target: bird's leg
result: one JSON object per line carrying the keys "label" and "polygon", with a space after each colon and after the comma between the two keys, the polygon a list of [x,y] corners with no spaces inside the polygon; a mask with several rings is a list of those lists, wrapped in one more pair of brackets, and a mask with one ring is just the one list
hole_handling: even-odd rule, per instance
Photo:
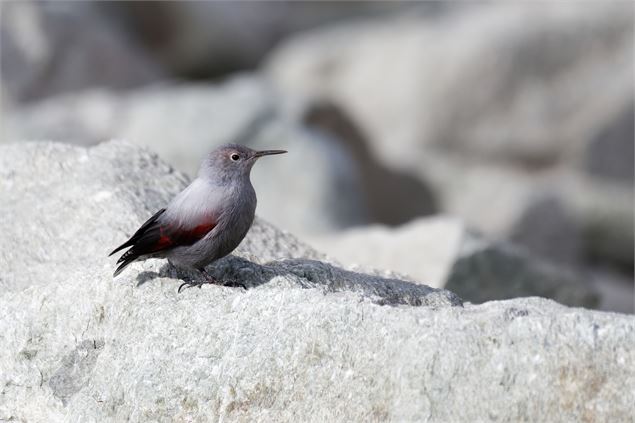
{"label": "bird's leg", "polygon": [[200,288],[205,283],[209,283],[218,284],[218,282],[210,275],[206,272],[204,268],[195,269],[204,276],[204,280],[202,281],[195,281],[197,282],[189,281],[185,282],[180,285],[176,293],[180,293],[181,289],[185,286],[197,286]]}

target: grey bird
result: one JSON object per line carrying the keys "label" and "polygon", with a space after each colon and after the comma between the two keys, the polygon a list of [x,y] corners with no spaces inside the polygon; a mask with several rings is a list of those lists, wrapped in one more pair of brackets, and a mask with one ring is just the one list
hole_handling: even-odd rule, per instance
{"label": "grey bird", "polygon": [[[272,150],[258,151],[236,144],[227,144],[216,149],[207,155],[199,170],[198,177],[165,207],[154,214],[124,243],[112,251],[110,255],[124,249],[129,248],[117,261],[118,266],[113,276],[117,276],[132,262],[153,258],[165,258],[174,266],[200,271],[210,283],[219,283],[205,271],[205,266],[231,253],[242,241],[253,223],[257,200],[255,191],[250,180],[250,172],[257,159],[264,156],[287,153],[283,150]],[[179,293],[183,286],[194,283],[184,283],[179,288]]]}

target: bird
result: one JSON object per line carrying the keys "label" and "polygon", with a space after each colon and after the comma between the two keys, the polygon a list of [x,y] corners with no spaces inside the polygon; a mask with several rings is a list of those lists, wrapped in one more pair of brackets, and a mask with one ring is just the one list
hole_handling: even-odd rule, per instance
{"label": "bird", "polygon": [[[225,144],[208,153],[198,170],[198,176],[165,207],[159,210],[144,223],[139,228],[128,240],[113,250],[109,256],[128,248],[118,260],[113,276],[117,276],[131,263],[152,258],[165,258],[172,266],[199,271],[207,281],[218,285],[218,281],[206,272],[205,267],[217,260],[231,253],[245,237],[254,220],[257,201],[256,194],[250,179],[251,169],[258,159],[265,156],[288,153],[284,150],[269,150],[257,151],[239,144]],[[200,285],[201,283],[186,282],[179,287],[178,292],[186,285]]]}

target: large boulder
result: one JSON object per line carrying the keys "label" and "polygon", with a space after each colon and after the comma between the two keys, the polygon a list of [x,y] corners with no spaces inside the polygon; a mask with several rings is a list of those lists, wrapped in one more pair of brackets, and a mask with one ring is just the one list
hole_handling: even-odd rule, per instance
{"label": "large boulder", "polygon": [[164,75],[159,65],[128,37],[118,31],[116,25],[102,18],[91,3],[39,2],[27,1],[3,2],[0,21],[1,85],[4,106],[35,100],[52,95],[94,87],[105,87],[113,89],[123,89],[146,84],[157,80]]}
{"label": "large boulder", "polygon": [[186,421],[228,419],[292,421],[428,420],[453,421],[504,420],[617,421],[632,418],[635,351],[635,317],[568,308],[543,299],[518,299],[462,308],[389,307],[376,305],[351,294],[325,295],[318,290],[270,286],[239,293],[227,288],[207,287],[176,296],[172,284],[165,281],[138,288],[91,277],[0,296],[0,328],[3,332],[0,417],[9,420],[84,420]]}
{"label": "large boulder", "polygon": [[465,224],[456,218],[440,216],[418,220],[397,228],[375,226],[353,229],[337,234],[311,238],[311,244],[343,263],[351,266],[359,265],[365,268],[388,269],[408,275],[430,286],[450,289],[466,300],[477,303],[492,300],[529,296],[539,296],[554,299],[561,303],[574,306],[595,307],[599,302],[599,295],[589,283],[580,275],[568,270],[548,264],[519,247],[506,243],[488,241],[467,228]]}
{"label": "large boulder", "polygon": [[[5,217],[0,224],[0,229],[9,241],[0,252],[1,265],[4,270],[0,282],[0,287],[6,291],[21,291],[31,287],[40,288],[42,284],[66,283],[69,278],[89,274],[96,277],[112,280],[113,260],[106,257],[109,251],[131,235],[142,222],[164,205],[186,185],[187,178],[159,160],[157,156],[130,144],[111,142],[87,149],[52,143],[30,143],[2,146],[1,162],[0,209]],[[331,291],[346,290],[358,291],[383,303],[444,304],[460,304],[458,297],[451,293],[388,277],[363,275],[318,261],[323,256],[289,235],[258,219],[234,257],[227,258],[210,270],[222,279],[232,280],[238,278],[247,286],[259,286],[276,277],[285,282],[302,286],[319,286]],[[152,277],[194,277],[151,261],[137,265],[137,272],[129,272],[126,279],[142,284]],[[135,277],[140,269],[146,271]]]}
{"label": "large boulder", "polygon": [[89,149],[51,144],[0,145],[0,202],[4,243],[0,244],[3,288],[0,292],[0,331],[4,335],[0,354],[0,419],[32,421],[84,420],[187,421],[226,419],[293,421],[302,420],[440,420],[447,421],[504,420],[583,420],[612,421],[633,418],[635,370],[635,317],[568,308],[544,299],[530,298],[462,306],[452,293],[398,280],[352,272],[322,261],[322,255],[269,225],[258,221],[235,257],[223,261],[216,270],[241,277],[250,285],[248,290],[208,285],[177,294],[178,276],[155,260],[134,265],[114,281],[111,275],[113,261],[104,257],[110,247],[130,233],[148,214],[182,187],[186,179],[146,151],[121,143],[108,143]]}

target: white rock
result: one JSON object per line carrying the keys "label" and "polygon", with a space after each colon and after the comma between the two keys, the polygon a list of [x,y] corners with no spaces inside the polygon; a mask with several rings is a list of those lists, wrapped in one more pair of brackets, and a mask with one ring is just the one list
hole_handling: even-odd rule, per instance
{"label": "white rock", "polygon": [[[421,420],[464,421],[487,420],[580,420],[615,421],[633,417],[635,373],[635,317],[567,308],[542,299],[521,299],[460,307],[456,295],[401,281],[349,272],[318,260],[322,255],[259,220],[238,254],[218,264],[216,271],[243,278],[252,288],[245,290],[207,285],[176,294],[177,279],[157,261],[134,265],[116,280],[111,279],[112,263],[104,254],[154,209],[181,188],[186,180],[152,155],[123,143],[108,143],[89,149],[52,144],[0,145],[0,229],[4,235],[0,250],[2,286],[0,293],[0,332],[4,343],[0,351],[0,419],[35,421],[140,421],[255,420],[300,421]],[[381,306],[379,303],[426,304],[433,307]],[[284,256],[296,259],[264,263]],[[104,201],[104,191],[113,193]]]}
{"label": "white rock", "polygon": [[246,292],[208,286],[176,295],[170,280],[162,279],[139,288],[90,276],[14,293],[4,293],[0,298],[0,329],[4,335],[0,358],[0,419],[130,421],[204,420],[349,421],[376,420],[415,421],[546,420],[576,421],[591,418],[600,421],[616,421],[633,418],[635,352],[635,317],[567,308],[543,299],[519,299],[458,308],[389,307],[376,305],[349,293],[323,295],[319,290],[263,286]]}

